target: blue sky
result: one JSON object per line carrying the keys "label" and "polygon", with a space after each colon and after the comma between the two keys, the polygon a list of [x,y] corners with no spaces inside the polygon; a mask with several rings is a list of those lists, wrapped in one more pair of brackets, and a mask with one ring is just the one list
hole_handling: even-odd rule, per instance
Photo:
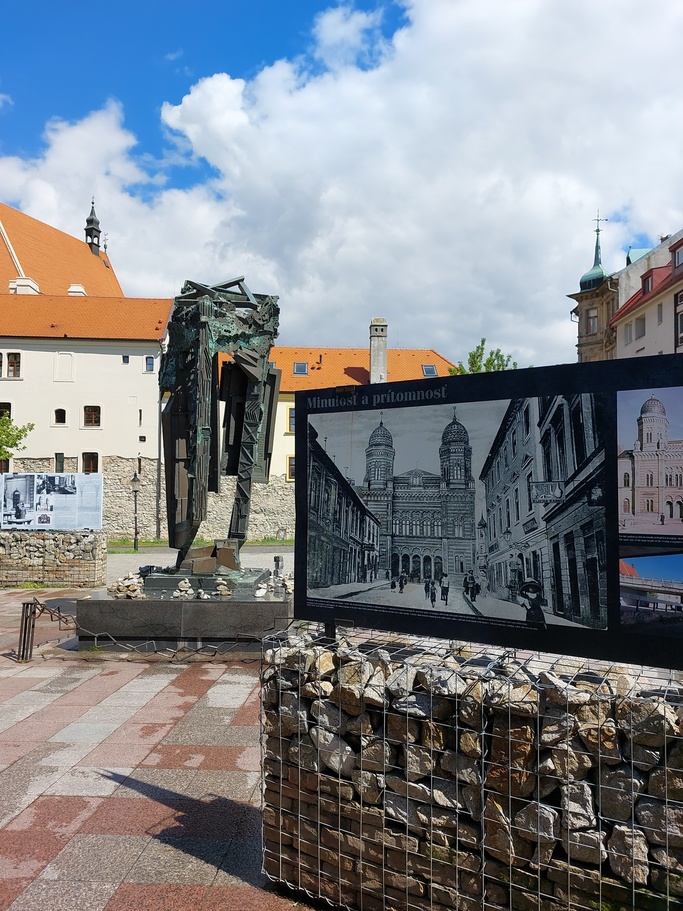
{"label": "blue sky", "polygon": [[[198,80],[222,71],[247,80],[279,59],[303,56],[312,45],[311,28],[316,15],[330,4],[316,0],[232,0],[195,4],[173,0],[123,0],[115,5],[98,3],[83,5],[69,0],[62,4],[41,0],[29,4],[11,0],[3,7],[3,29],[6,35],[23,36],[4,43],[0,65],[0,93],[12,98],[0,123],[0,153],[33,158],[44,146],[42,135],[46,124],[52,117],[75,122],[88,112],[99,109],[110,98],[124,103],[126,127],[134,132],[145,153],[158,157],[164,152],[164,133],[158,129],[162,102],[178,102]],[[399,6],[371,1],[354,3],[355,9],[381,13],[378,26],[382,33],[390,37],[403,15]],[[198,177],[179,168],[173,179],[182,186]]]}
{"label": "blue sky", "polygon": [[531,0],[358,0],[338,3],[303,0],[235,0],[198,4],[123,0],[117,5],[6,1],[3,5],[3,49],[0,58],[0,200],[81,238],[92,195],[119,279],[128,295],[174,296],[187,278],[210,282],[244,274],[253,290],[281,295],[281,343],[322,346],[367,344],[370,318],[386,317],[392,346],[432,348],[457,362],[485,336],[523,366],[575,361],[576,330],[567,298],[592,264],[596,210],[610,219],[602,227],[603,266],[613,272],[625,264],[624,251],[683,228],[683,95],[679,89],[683,4],[652,0],[646,10],[635,0],[575,0],[570,4]]}

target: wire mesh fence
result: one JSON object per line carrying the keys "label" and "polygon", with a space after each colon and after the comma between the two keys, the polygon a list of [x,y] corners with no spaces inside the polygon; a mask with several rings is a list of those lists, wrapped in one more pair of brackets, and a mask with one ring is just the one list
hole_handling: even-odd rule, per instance
{"label": "wire mesh fence", "polygon": [[518,909],[617,911],[683,908],[683,675],[675,672],[421,638],[347,629],[326,640],[322,626],[310,625],[268,637],[263,644],[262,667],[264,868],[270,877],[332,904],[367,911],[422,911]]}

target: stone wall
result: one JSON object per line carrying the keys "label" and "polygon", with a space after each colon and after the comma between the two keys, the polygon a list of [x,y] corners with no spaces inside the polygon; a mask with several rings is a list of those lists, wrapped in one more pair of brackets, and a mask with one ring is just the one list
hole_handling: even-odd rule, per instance
{"label": "stone wall", "polygon": [[371,911],[492,911],[496,909],[625,911],[683,909],[683,684],[674,675],[608,666],[582,660],[535,655],[523,659],[497,649],[464,647],[404,637],[338,636],[334,643],[293,633],[265,640],[262,666],[264,810],[264,866],[270,877],[336,904]]}
{"label": "stone wall", "polygon": [[[157,461],[152,459],[129,459],[117,457],[104,457],[102,467],[104,481],[103,490],[103,526],[109,538],[126,537],[132,538],[134,533],[134,499],[130,484],[133,474],[137,471],[141,484],[138,496],[138,525],[140,537],[144,539],[155,539],[159,519],[161,537],[166,538],[168,534],[165,501],[165,483],[162,470],[161,483],[161,496],[157,497]],[[275,538],[279,530],[284,528],[287,539],[294,537],[294,484],[282,476],[272,478],[268,484],[255,483],[252,488],[253,495],[248,537],[253,541],[270,537]],[[200,528],[199,535],[208,540],[227,537],[235,488],[235,478],[223,478],[221,494],[208,494],[208,518]],[[14,458],[13,470],[17,472],[54,471],[54,465],[51,459],[26,459]],[[70,460],[65,459],[65,470],[76,470],[74,466],[66,465]]]}
{"label": "stone wall", "polygon": [[0,588],[22,587],[27,583],[36,583],[68,588],[102,587],[106,581],[106,535],[102,532],[9,531],[0,533]]}

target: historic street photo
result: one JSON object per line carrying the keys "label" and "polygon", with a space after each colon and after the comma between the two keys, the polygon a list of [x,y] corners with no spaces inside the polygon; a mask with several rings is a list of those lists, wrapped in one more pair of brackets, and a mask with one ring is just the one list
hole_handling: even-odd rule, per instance
{"label": "historic street photo", "polygon": [[605,448],[601,433],[602,398],[583,394],[406,407],[311,414],[308,420],[307,484],[307,588],[309,597],[412,611],[433,611],[496,623],[544,629],[548,626],[607,628],[605,517]]}

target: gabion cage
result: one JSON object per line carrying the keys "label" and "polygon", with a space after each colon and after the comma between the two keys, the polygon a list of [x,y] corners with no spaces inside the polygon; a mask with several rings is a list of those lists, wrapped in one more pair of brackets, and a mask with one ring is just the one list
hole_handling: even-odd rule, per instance
{"label": "gabion cage", "polygon": [[682,674],[587,660],[358,630],[338,631],[334,639],[325,639],[323,626],[310,625],[264,639],[262,662],[263,867],[270,878],[335,905],[366,911],[489,911],[496,909],[559,911],[602,911],[683,909],[683,678]]}

